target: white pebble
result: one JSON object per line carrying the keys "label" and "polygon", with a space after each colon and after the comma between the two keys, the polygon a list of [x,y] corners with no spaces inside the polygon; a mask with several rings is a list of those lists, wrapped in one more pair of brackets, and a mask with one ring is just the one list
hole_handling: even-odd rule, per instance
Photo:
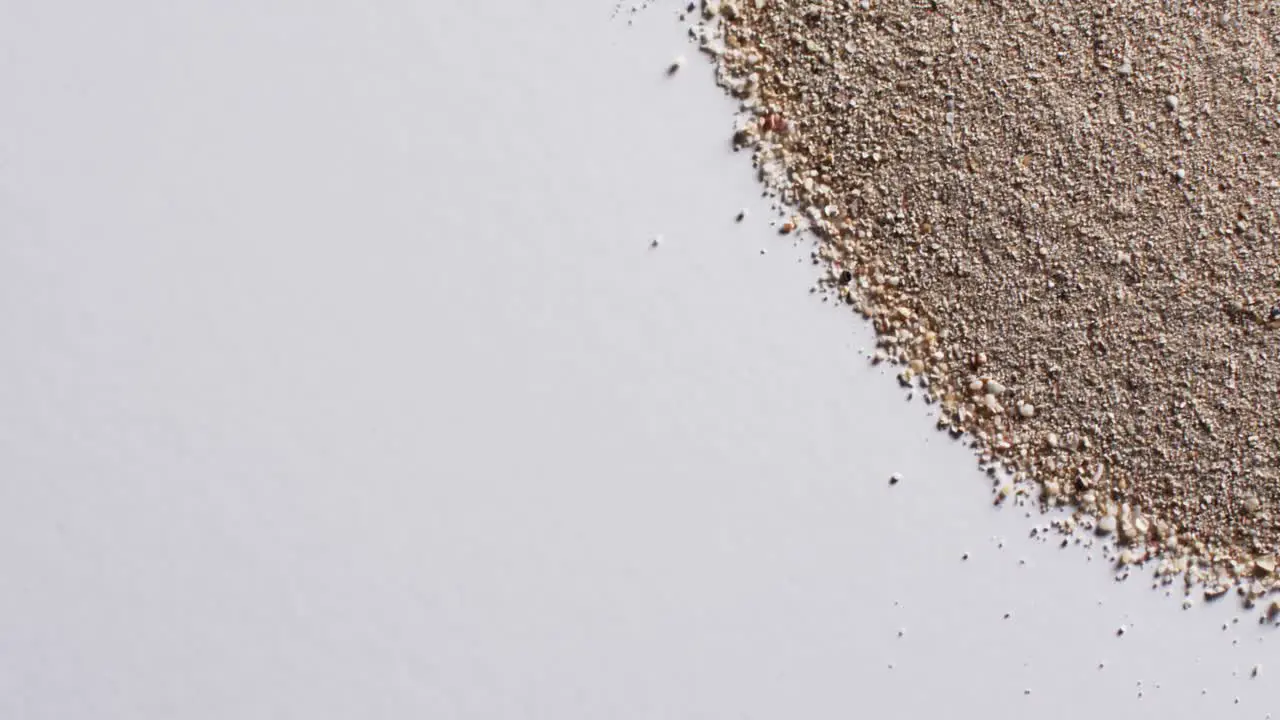
{"label": "white pebble", "polygon": [[1028,403],[1024,403],[1019,406],[1019,414],[1024,418],[1028,418],[1034,417],[1036,410],[1033,404]]}
{"label": "white pebble", "polygon": [[1171,111],[1175,111],[1176,112],[1179,106],[1179,100],[1177,96],[1172,94],[1167,96],[1165,100],[1167,108]]}

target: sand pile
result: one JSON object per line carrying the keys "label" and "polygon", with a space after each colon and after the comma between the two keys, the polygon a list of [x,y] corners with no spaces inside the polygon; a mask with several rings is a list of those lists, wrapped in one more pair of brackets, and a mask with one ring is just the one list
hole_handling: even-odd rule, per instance
{"label": "sand pile", "polygon": [[1280,541],[1280,224],[1280,3],[1110,1],[1081,3],[849,0],[708,2],[693,33],[718,60],[721,83],[744,102],[735,142],[753,150],[764,180],[796,214],[782,228],[816,232],[831,291],[871,318],[879,334],[879,358],[902,365],[901,382],[918,386],[941,409],[940,425],[977,439],[985,460],[1037,485],[1046,504],[1076,507],[1076,521],[1123,544],[1125,561],[1156,560],[1160,574],[1206,580],[1213,595],[1235,584],[1254,598],[1273,584]]}

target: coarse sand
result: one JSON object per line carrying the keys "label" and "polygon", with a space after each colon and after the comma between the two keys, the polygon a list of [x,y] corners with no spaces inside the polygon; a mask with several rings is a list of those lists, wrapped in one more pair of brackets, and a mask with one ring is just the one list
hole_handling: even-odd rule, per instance
{"label": "coarse sand", "polygon": [[762,179],[790,212],[780,231],[813,231],[827,291],[871,318],[878,333],[877,360],[899,365],[901,383],[918,388],[940,411],[939,427],[974,439],[984,464],[1013,473],[1014,484],[997,488],[996,501],[1034,486],[1043,503],[1075,510],[1064,526],[1115,538],[1121,563],[1153,562],[1162,581],[1203,582],[1210,597],[1235,586],[1251,603],[1273,587],[1280,540],[1280,223],[1280,2],[993,2],[873,0],[704,0],[689,31],[717,61],[719,82],[743,104],[733,141],[752,151]]}

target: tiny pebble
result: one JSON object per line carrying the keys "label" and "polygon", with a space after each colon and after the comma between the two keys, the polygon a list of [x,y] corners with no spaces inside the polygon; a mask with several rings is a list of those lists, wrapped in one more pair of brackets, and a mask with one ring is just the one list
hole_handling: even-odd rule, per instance
{"label": "tiny pebble", "polygon": [[673,75],[678,72],[685,62],[685,58],[682,56],[676,56],[669,66],[667,71],[669,75]]}
{"label": "tiny pebble", "polygon": [[747,210],[745,208],[740,210],[736,216],[735,221],[738,222],[742,222],[746,218],[747,214]]}
{"label": "tiny pebble", "polygon": [[662,235],[657,235],[652,238],[650,245],[652,248],[656,248],[660,246],[664,239]]}
{"label": "tiny pebble", "polygon": [[902,475],[899,473],[893,473],[889,479],[889,484],[894,485],[898,484],[902,479]]}
{"label": "tiny pebble", "polygon": [[1122,636],[1126,633],[1128,629],[1126,625],[1120,625],[1116,631],[1116,636]]}
{"label": "tiny pebble", "polygon": [[1257,678],[1261,674],[1262,668],[1262,664],[1257,664],[1252,667],[1251,673],[1251,678]]}
{"label": "tiny pebble", "polygon": [[1166,104],[1167,108],[1171,111],[1177,111],[1179,104],[1179,98],[1175,95],[1168,95],[1165,99]]}

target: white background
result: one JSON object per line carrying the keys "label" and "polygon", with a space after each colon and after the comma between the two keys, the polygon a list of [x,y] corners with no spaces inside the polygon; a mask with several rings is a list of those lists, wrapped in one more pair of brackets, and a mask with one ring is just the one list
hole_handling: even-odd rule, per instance
{"label": "white background", "polygon": [[[449,2],[437,0],[0,1],[0,718],[585,718],[1118,717],[1265,717],[1280,696],[1269,676],[1247,677],[1280,643],[1231,599],[1190,610],[1150,588],[1145,570],[1118,585],[1098,553],[1028,540],[1035,518],[990,507],[990,484],[963,446],[934,431],[925,405],[905,402],[890,374],[867,366],[868,327],[806,293],[815,275],[806,251],[773,233],[747,158],[728,151],[732,113],[667,2],[615,20],[608,0]],[[663,72],[677,53],[691,60],[674,79]]]}

